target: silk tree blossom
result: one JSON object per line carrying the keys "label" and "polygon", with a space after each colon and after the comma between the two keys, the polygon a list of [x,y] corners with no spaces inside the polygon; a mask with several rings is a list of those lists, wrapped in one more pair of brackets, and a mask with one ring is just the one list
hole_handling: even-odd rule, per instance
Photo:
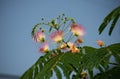
{"label": "silk tree blossom", "polygon": [[71,28],[70,29],[73,34],[77,36],[83,36],[85,34],[85,30],[82,25],[78,24],[74,24],[76,23],[72,24],[71,23]]}
{"label": "silk tree blossom", "polygon": [[96,42],[100,47],[105,46],[104,42],[101,40],[97,40]]}
{"label": "silk tree blossom", "polygon": [[42,46],[42,48],[41,46],[39,51],[43,53],[47,53],[49,50],[49,46],[47,42],[44,42]]}
{"label": "silk tree blossom", "polygon": [[67,43],[69,47],[69,50],[72,51],[70,52],[74,54],[80,51],[74,44],[74,43],[69,42]]}
{"label": "silk tree blossom", "polygon": [[44,32],[40,31],[38,33],[37,31],[33,37],[34,41],[37,42],[44,42],[45,40],[45,36]]}
{"label": "silk tree blossom", "polygon": [[58,31],[53,32],[50,37],[51,37],[52,40],[57,43],[61,41],[63,38],[63,31],[58,30]]}

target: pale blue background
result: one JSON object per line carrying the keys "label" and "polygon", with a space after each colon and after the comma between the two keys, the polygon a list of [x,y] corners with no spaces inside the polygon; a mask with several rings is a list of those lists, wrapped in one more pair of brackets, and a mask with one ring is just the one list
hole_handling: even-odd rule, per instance
{"label": "pale blue background", "polygon": [[111,37],[107,35],[107,30],[108,32],[107,28],[102,35],[98,36],[98,28],[101,23],[102,22],[104,17],[111,11],[118,6],[120,6],[120,0],[0,0],[0,74],[6,74],[19,75],[19,76],[23,74],[23,72],[29,68],[42,54],[41,55],[38,51],[38,46],[31,38],[31,31],[33,26],[40,21],[41,18],[43,17],[48,20],[51,20],[49,19],[53,18],[62,13],[64,13],[68,16],[73,17],[74,19],[85,27],[87,33],[86,34],[84,37],[84,39],[85,43],[82,45],[91,45],[94,47],[98,47],[95,41],[99,39],[102,39],[106,44],[107,45],[114,43],[120,42],[120,18],[113,33]]}

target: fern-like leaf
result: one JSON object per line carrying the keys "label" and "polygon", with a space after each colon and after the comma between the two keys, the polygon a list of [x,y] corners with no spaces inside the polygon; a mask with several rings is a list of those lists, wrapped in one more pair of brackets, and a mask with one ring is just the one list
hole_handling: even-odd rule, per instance
{"label": "fern-like leaf", "polygon": [[117,61],[119,65],[120,63],[120,43],[116,43],[118,44],[113,44],[109,46],[108,47],[109,52],[115,57],[116,63]]}
{"label": "fern-like leaf", "polygon": [[59,66],[63,71],[63,73],[66,78],[66,79],[70,79],[70,75],[69,72],[71,68],[65,66],[65,64],[58,63],[57,66]]}
{"label": "fern-like leaf", "polygon": [[[92,69],[95,67],[97,68],[102,62],[106,62],[107,64],[105,65],[107,65],[109,61],[108,60],[110,57],[110,55],[107,50],[104,49],[106,48],[95,49],[97,48],[93,48],[86,46],[88,47],[84,47],[85,51],[86,54],[84,55],[81,61],[82,63],[83,68],[91,70]],[[108,58],[107,59],[107,57],[108,57]]]}
{"label": "fern-like leaf", "polygon": [[49,60],[50,61],[46,63],[41,71],[42,72],[39,72],[35,79],[40,79],[40,78],[44,79],[44,78],[46,74],[46,72],[51,72],[52,69],[53,71],[53,69],[56,65],[58,63],[59,59],[62,55],[63,54],[60,54],[55,57]]}
{"label": "fern-like leaf", "polygon": [[98,30],[100,35],[106,27],[110,22],[110,21],[114,20],[113,21],[110,27],[109,32],[109,34],[110,36],[112,32],[115,26],[115,25],[117,22],[120,16],[119,12],[120,14],[120,6],[116,8],[105,17],[104,20],[100,26]]}
{"label": "fern-like leaf", "polygon": [[62,74],[58,67],[56,65],[54,68],[55,74],[56,72],[57,79],[62,79]]}
{"label": "fern-like leaf", "polygon": [[120,74],[119,76],[120,70],[120,66],[116,66],[102,73],[99,73],[96,75],[95,76],[93,79],[120,79]]}

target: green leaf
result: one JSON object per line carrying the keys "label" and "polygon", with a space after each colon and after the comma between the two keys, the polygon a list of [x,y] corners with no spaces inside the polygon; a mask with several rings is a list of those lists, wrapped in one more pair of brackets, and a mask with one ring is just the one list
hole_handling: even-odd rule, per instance
{"label": "green leaf", "polygon": [[75,72],[78,72],[78,68],[80,67],[79,60],[75,58],[75,55],[70,52],[66,52],[68,53],[64,53],[66,54],[62,56],[64,57],[62,57],[61,62],[68,64],[73,68]]}
{"label": "green leaf", "polygon": [[51,76],[52,78],[53,72],[51,70],[50,72],[46,72],[45,77],[45,79],[50,79]]}
{"label": "green leaf", "polygon": [[62,79],[62,75],[60,70],[55,66],[54,68],[55,74],[56,72],[57,79]]}
{"label": "green leaf", "polygon": [[[61,51],[60,50],[56,51],[60,53],[59,54],[53,58],[51,58],[51,54],[55,51],[53,50],[43,56],[40,57],[36,63],[32,66],[22,75],[20,79],[50,79],[51,76],[53,76],[53,72],[54,70],[58,79],[60,78],[61,79],[62,77],[62,73],[61,73],[63,70],[63,73],[66,78],[66,79],[70,79],[70,76],[73,76],[73,79],[76,78],[74,79],[78,79],[80,78],[80,74],[82,70],[88,70],[89,72],[89,76],[90,74],[92,79],[93,78],[93,74],[91,73],[93,70],[93,68],[96,68],[102,71],[103,72],[108,70],[109,60],[112,54],[114,56],[116,60],[120,61],[120,43],[115,43],[117,44],[112,44],[106,47],[100,48],[96,48],[88,46],[84,46],[84,47],[79,49],[82,50],[79,53],[73,54],[71,52],[61,53]],[[73,72],[76,74],[71,74]]]}
{"label": "green leaf", "polygon": [[32,79],[33,74],[32,67],[28,69],[20,78],[21,79]]}
{"label": "green leaf", "polygon": [[113,57],[114,56],[117,63],[120,64],[120,55],[113,53]]}
{"label": "green leaf", "polygon": [[111,10],[113,11],[109,13],[104,19],[104,20],[100,26],[98,30],[100,35],[107,26],[110,22],[110,21],[114,20],[113,21],[109,30],[109,35],[111,35],[116,23],[117,23],[118,20],[120,16],[119,11],[120,13],[120,6],[118,7],[113,10]]}
{"label": "green leaf", "polygon": [[90,79],[93,79],[93,69],[89,69],[91,70],[88,69],[89,74],[90,75]]}
{"label": "green leaf", "polygon": [[113,21],[109,30],[109,34],[110,36],[112,32],[115,26],[115,25],[117,22],[119,18],[120,14],[116,15],[116,16]]}
{"label": "green leaf", "polygon": [[[110,55],[106,49],[107,48],[102,48],[98,49],[90,47],[84,47],[85,51],[86,54],[85,54],[81,60],[82,64],[82,66],[83,68],[91,70],[92,69],[95,67],[97,67],[95,68],[99,67],[100,63],[102,66],[102,62],[108,63],[106,65],[110,62],[109,61]],[[107,59],[107,57],[108,57],[108,58]]]}
{"label": "green leaf", "polygon": [[112,19],[112,16],[113,12],[111,12],[111,13],[107,15],[104,19],[104,20],[100,26],[98,30],[99,32],[99,34],[101,34],[108,24]]}
{"label": "green leaf", "polygon": [[96,74],[93,79],[120,79],[120,73],[119,75],[120,71],[120,66],[116,66],[104,72]]}
{"label": "green leaf", "polygon": [[38,72],[38,67],[37,65],[34,69],[34,71],[33,75],[34,73],[33,78],[35,79],[35,76],[38,74],[39,70]]}
{"label": "green leaf", "polygon": [[[52,52],[50,51],[49,53],[44,55],[45,56],[42,56],[37,60],[35,64],[34,64],[26,71],[24,73],[20,78],[21,79],[29,79],[34,78],[37,74],[38,76],[39,71],[41,71],[44,65],[42,64],[45,64],[46,61],[44,60],[48,57],[51,56]],[[39,70],[38,68],[39,66]]]}
{"label": "green leaf", "polygon": [[114,56],[116,61],[120,64],[120,43],[115,43],[117,44],[113,44],[107,47],[108,51]]}
{"label": "green leaf", "polygon": [[112,44],[107,47],[108,51],[111,53],[113,53],[120,54],[120,43],[114,43],[116,44]]}
{"label": "green leaf", "polygon": [[57,66],[58,66],[62,69],[63,73],[66,78],[66,79],[70,79],[70,76],[69,71],[72,69],[67,66],[66,68],[65,64],[62,64],[58,63]]}
{"label": "green leaf", "polygon": [[47,71],[48,72],[49,72],[55,67],[59,60],[62,55],[63,54],[60,54],[55,57],[51,59],[46,63],[41,71],[42,72],[39,72],[35,79],[37,79],[44,78],[44,77]]}
{"label": "green leaf", "polygon": [[104,70],[101,66],[101,64],[98,68],[100,72],[104,72]]}

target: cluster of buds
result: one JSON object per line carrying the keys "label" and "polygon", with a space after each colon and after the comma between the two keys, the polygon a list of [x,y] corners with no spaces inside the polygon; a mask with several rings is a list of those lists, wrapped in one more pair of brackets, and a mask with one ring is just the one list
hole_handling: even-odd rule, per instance
{"label": "cluster of buds", "polygon": [[[32,36],[35,42],[42,44],[41,45],[39,49],[41,51],[39,52],[46,53],[50,50],[50,47],[53,47],[48,43],[55,42],[53,43],[58,45],[55,49],[65,50],[66,52],[66,50],[69,51],[74,54],[80,52],[80,48],[79,50],[78,45],[81,45],[79,44],[83,43],[83,39],[82,38],[85,34],[85,30],[83,26],[75,22],[74,19],[66,17],[63,13],[63,15],[59,16],[55,19],[54,19],[51,21],[46,23],[44,22],[38,24],[34,27],[32,32]],[[44,25],[50,28],[49,29],[46,33],[44,29],[46,28],[42,27],[42,26]],[[97,44],[101,46],[105,45],[100,41],[97,41]],[[74,37],[74,41],[72,40]],[[48,34],[48,35],[46,34],[47,32]],[[44,20],[43,18],[42,21]],[[68,24],[69,23],[71,24]]]}

